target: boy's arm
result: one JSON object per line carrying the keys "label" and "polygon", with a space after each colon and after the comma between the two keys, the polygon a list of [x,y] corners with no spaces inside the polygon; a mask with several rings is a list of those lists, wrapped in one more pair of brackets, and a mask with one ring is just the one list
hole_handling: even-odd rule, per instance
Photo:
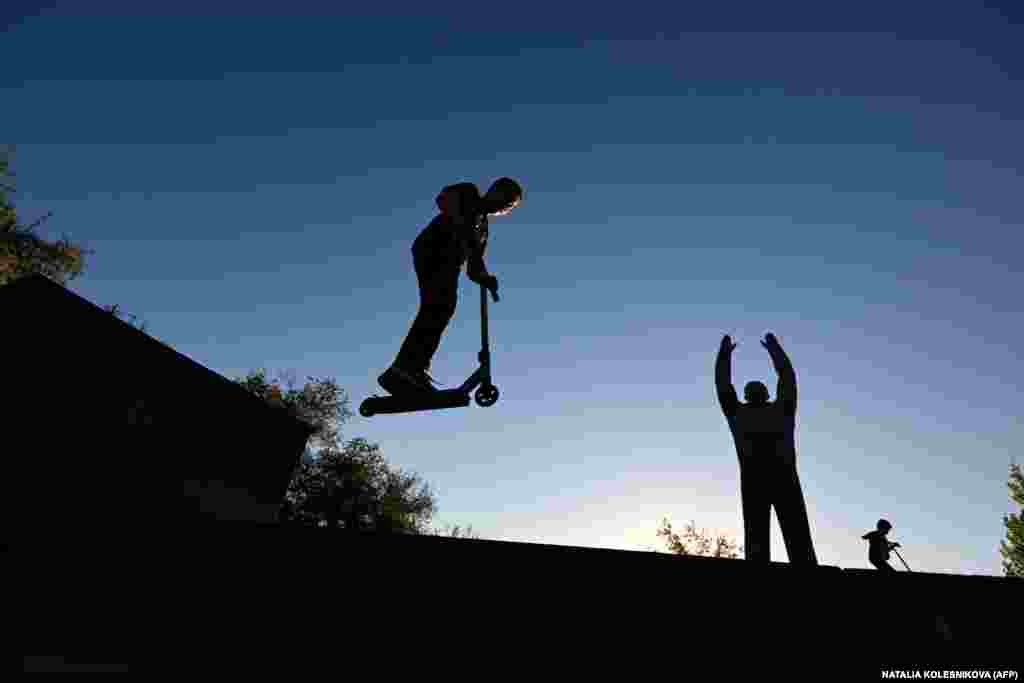
{"label": "boy's arm", "polygon": [[487,220],[485,216],[478,229],[475,220],[470,222],[464,228],[462,241],[467,257],[467,274],[470,279],[478,283],[489,275],[484,259],[487,242]]}
{"label": "boy's arm", "polygon": [[486,244],[481,241],[476,231],[479,218],[479,192],[473,183],[460,183],[445,187],[437,198],[438,207],[447,217],[456,233],[458,245],[465,255],[467,264],[467,276],[476,283],[488,275],[483,257]]}

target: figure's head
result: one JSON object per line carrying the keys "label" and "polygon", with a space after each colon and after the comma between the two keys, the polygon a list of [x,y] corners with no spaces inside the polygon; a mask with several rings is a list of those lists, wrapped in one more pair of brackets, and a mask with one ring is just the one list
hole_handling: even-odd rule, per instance
{"label": "figure's head", "polygon": [[890,522],[884,519],[881,519],[877,522],[876,529],[883,534],[887,534],[891,530],[892,526]]}
{"label": "figure's head", "polygon": [[770,398],[767,386],[761,382],[757,381],[751,381],[746,384],[744,388],[744,398],[748,405],[764,405],[768,403]]}
{"label": "figure's head", "polygon": [[523,196],[523,190],[519,183],[510,178],[504,177],[495,181],[488,190],[482,199],[484,203],[486,213],[490,216],[503,216],[508,214],[521,203]]}

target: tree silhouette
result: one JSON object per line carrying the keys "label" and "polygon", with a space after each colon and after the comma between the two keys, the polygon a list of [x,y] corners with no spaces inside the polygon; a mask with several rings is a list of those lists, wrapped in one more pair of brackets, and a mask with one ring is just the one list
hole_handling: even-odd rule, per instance
{"label": "tree silhouette", "polygon": [[358,437],[342,443],[341,428],[352,415],[347,394],[331,379],[307,378],[311,381],[299,389],[293,379],[284,391],[277,380],[269,381],[264,370],[257,370],[236,381],[252,393],[273,404],[279,405],[314,429],[310,448],[297,466],[282,503],[280,518],[283,523],[395,533],[430,534],[429,523],[436,508],[436,502],[428,486],[417,474],[406,472],[387,464],[378,446]]}
{"label": "tree silhouette", "polygon": [[1000,542],[1000,552],[1003,558],[1003,566],[1006,576],[1019,577],[1024,578],[1024,479],[1020,465],[1014,464],[1010,466],[1008,485],[1011,499],[1022,507],[1019,512],[1006,515],[1003,520],[1007,531],[1007,539]]}
{"label": "tree silhouette", "polygon": [[[53,215],[49,212],[27,225],[23,224],[18,217],[13,198],[16,191],[12,166],[14,147],[10,145],[0,150],[0,286],[13,282],[19,278],[34,274],[41,274],[63,286],[83,274],[86,264],[85,255],[96,253],[74,244],[66,237],[53,243],[38,236],[36,229]],[[124,313],[115,305],[100,307],[108,312],[146,332],[146,326],[137,322],[136,316]]]}
{"label": "tree silhouette", "polygon": [[448,525],[438,528],[434,528],[430,531],[430,535],[440,536],[453,538],[474,539],[478,540],[482,538],[480,534],[473,529],[472,525],[464,526],[457,524],[452,525]]}
{"label": "tree silhouette", "polygon": [[27,275],[39,272],[62,285],[82,274],[85,264],[84,255],[90,253],[66,239],[50,242],[38,236],[35,230],[53,215],[48,213],[27,225],[20,222],[15,209],[13,196],[16,192],[12,162],[14,151],[13,145],[0,150],[0,286]]}
{"label": "tree silhouette", "polygon": [[732,540],[723,535],[714,535],[703,529],[698,530],[693,521],[686,525],[681,533],[674,532],[671,523],[667,517],[662,520],[661,526],[657,531],[657,536],[661,538],[670,552],[679,555],[712,557],[732,559],[737,559],[742,549]]}

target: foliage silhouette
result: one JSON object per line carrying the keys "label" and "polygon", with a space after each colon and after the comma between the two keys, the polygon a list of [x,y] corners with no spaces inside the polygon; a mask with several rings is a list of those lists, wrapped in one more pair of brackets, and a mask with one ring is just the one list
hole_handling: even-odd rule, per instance
{"label": "foliage silhouette", "polygon": [[[74,244],[66,237],[54,242],[47,241],[37,234],[36,230],[53,215],[51,211],[27,225],[22,224],[17,215],[13,197],[16,193],[12,166],[14,147],[9,145],[0,151],[0,287],[30,274],[41,274],[63,286],[83,274],[86,266],[85,255],[96,253]],[[101,307],[106,311],[126,321],[145,332],[146,326],[137,322],[136,316],[123,313],[118,304]]]}
{"label": "foliage silhouette", "polygon": [[236,381],[252,393],[271,403],[280,405],[313,428],[308,455],[298,465],[289,484],[281,510],[281,523],[326,527],[421,534],[429,533],[429,523],[436,509],[436,501],[429,487],[417,474],[405,472],[387,464],[377,445],[358,438],[342,443],[341,427],[352,416],[347,393],[338,387],[334,380],[309,377],[309,383],[299,389],[293,379],[284,391],[278,381],[269,381],[264,370],[257,370]]}
{"label": "foliage silhouette", "polygon": [[454,538],[471,539],[479,540],[483,537],[473,529],[472,525],[462,526],[458,524],[446,525],[442,527],[435,527],[430,530],[430,535]]}
{"label": "foliage silhouette", "polygon": [[675,532],[669,519],[665,517],[656,533],[663,541],[671,553],[687,556],[700,556],[733,559],[737,559],[742,551],[735,541],[723,535],[713,535],[705,530],[696,528],[694,520],[685,526],[681,533]]}
{"label": "foliage silhouette", "polygon": [[1008,483],[1011,499],[1022,508],[1016,513],[1011,513],[1005,516],[1003,520],[1007,535],[1006,539],[1000,542],[1000,553],[1003,558],[1003,567],[1006,576],[1024,578],[1024,479],[1020,465],[1011,464]]}
{"label": "foliage silhouette", "polygon": [[65,238],[52,243],[36,235],[36,229],[52,216],[48,213],[26,226],[19,221],[12,197],[16,192],[12,167],[14,147],[8,146],[0,152],[0,287],[28,274],[40,273],[63,285],[84,273],[85,255],[89,252]]}

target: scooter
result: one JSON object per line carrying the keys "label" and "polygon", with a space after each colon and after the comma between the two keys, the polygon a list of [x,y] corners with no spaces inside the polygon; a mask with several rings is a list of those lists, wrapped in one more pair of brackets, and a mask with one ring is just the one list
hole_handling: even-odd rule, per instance
{"label": "scooter", "polygon": [[487,288],[481,285],[481,324],[482,348],[478,355],[479,366],[462,385],[456,388],[403,396],[373,396],[364,400],[358,410],[363,417],[370,417],[377,414],[390,414],[463,407],[470,406],[470,394],[476,389],[474,399],[480,407],[489,407],[495,404],[499,397],[499,390],[492,382],[489,343],[487,300]]}
{"label": "scooter", "polygon": [[909,567],[898,551],[894,547],[892,550],[897,556],[908,572],[910,572],[911,571]]}

